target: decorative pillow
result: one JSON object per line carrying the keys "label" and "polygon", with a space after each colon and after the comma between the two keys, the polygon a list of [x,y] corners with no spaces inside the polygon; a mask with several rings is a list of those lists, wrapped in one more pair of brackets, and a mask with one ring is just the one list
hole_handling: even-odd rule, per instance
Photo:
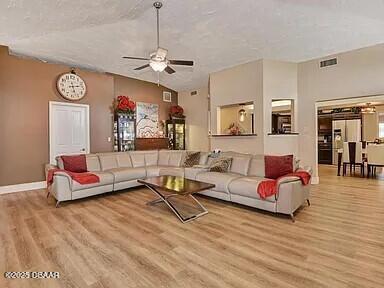
{"label": "decorative pillow", "polygon": [[184,161],[184,167],[193,167],[194,165],[198,165],[200,160],[200,152],[187,152],[186,157]]}
{"label": "decorative pillow", "polygon": [[214,159],[216,160],[212,162],[209,167],[209,171],[214,172],[218,172],[223,173],[228,172],[232,162],[232,158],[224,157],[220,157],[222,158]]}
{"label": "decorative pillow", "polygon": [[275,156],[264,155],[265,165],[265,177],[268,178],[272,179],[276,179],[289,173],[293,173],[293,155]]}
{"label": "decorative pillow", "polygon": [[62,161],[63,161],[64,170],[79,173],[87,172],[86,156],[83,154],[79,155],[75,155],[65,156],[61,156]]}

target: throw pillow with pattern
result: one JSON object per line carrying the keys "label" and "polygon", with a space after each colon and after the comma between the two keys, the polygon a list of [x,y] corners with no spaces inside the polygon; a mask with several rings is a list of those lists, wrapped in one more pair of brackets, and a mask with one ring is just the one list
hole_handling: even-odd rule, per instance
{"label": "throw pillow with pattern", "polygon": [[184,161],[184,167],[193,167],[194,165],[198,165],[200,160],[200,152],[187,152],[186,157]]}
{"label": "throw pillow with pattern", "polygon": [[222,158],[214,159],[216,160],[212,162],[209,168],[209,171],[214,172],[218,172],[223,173],[228,172],[232,162],[232,158],[224,157],[220,157]]}

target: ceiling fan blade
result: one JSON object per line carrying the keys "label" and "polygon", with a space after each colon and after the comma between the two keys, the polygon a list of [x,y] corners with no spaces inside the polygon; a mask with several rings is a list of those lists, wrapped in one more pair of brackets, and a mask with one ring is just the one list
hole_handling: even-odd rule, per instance
{"label": "ceiling fan blade", "polygon": [[145,64],[145,65],[135,68],[134,70],[141,70],[150,66],[149,64]]}
{"label": "ceiling fan blade", "polygon": [[169,66],[168,65],[165,69],[165,70],[168,74],[172,74],[176,72],[176,71]]}
{"label": "ceiling fan blade", "polygon": [[123,56],[122,58],[126,59],[139,60],[151,60],[149,58],[137,57]]}
{"label": "ceiling fan blade", "polygon": [[174,65],[178,65],[193,66],[194,64],[194,62],[193,61],[183,60],[169,60],[169,63]]}

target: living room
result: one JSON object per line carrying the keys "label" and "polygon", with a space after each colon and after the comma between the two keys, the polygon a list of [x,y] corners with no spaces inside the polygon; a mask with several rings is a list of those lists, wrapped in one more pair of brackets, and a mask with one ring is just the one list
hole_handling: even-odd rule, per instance
{"label": "living room", "polygon": [[[0,4],[0,117],[0,257],[0,287],[378,287],[383,287],[383,179],[384,156],[381,127],[381,105],[384,101],[384,47],[382,14],[383,2],[339,1],[241,1],[161,1],[43,1],[39,2],[5,1]],[[321,134],[319,116],[338,120],[345,111],[360,121],[356,130],[363,132],[353,141],[332,131],[328,137]],[[319,164],[319,148],[337,140],[339,146],[332,148],[339,163]]]}

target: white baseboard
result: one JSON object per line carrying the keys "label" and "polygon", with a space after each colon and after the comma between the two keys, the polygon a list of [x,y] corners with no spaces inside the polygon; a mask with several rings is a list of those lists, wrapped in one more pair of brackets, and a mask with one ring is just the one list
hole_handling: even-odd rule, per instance
{"label": "white baseboard", "polygon": [[2,194],[6,194],[11,193],[20,192],[32,190],[42,189],[46,188],[46,181],[42,181],[38,182],[27,183],[12,185],[4,186],[0,186],[0,195]]}
{"label": "white baseboard", "polygon": [[317,176],[313,177],[311,179],[311,184],[319,184],[319,177]]}

